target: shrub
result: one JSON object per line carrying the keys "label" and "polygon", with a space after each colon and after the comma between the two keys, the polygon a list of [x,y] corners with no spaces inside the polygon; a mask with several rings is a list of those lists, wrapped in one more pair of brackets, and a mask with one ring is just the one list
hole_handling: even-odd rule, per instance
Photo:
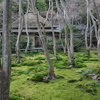
{"label": "shrub", "polygon": [[57,79],[63,79],[65,77],[58,75],[57,74]]}
{"label": "shrub", "polygon": [[34,51],[28,51],[26,54],[26,55],[31,56],[35,55],[33,54],[38,54],[38,52]]}
{"label": "shrub", "polygon": [[46,79],[48,80],[43,80],[44,83],[49,83],[50,81],[50,79]]}
{"label": "shrub", "polygon": [[55,64],[53,64],[56,68],[63,69],[71,69],[71,67],[67,66],[67,61],[63,60],[65,61],[56,61],[56,60],[52,62]]}
{"label": "shrub", "polygon": [[13,94],[10,95],[10,100],[21,100],[21,97],[17,96]]}
{"label": "shrub", "polygon": [[93,86],[89,86],[88,84],[77,84],[77,86],[75,87],[79,88],[84,92],[89,93],[93,95],[95,95],[97,91]]}
{"label": "shrub", "polygon": [[46,65],[41,65],[43,66],[38,66],[37,69],[38,72],[45,71],[49,70],[48,69],[48,66]]}
{"label": "shrub", "polygon": [[100,87],[100,83],[98,82],[90,82],[92,83],[88,84],[89,86]]}
{"label": "shrub", "polygon": [[78,62],[83,63],[83,60],[80,58],[76,58],[75,61]]}
{"label": "shrub", "polygon": [[85,64],[81,63],[76,63],[78,64],[74,67],[77,68],[87,67]]}
{"label": "shrub", "polygon": [[37,64],[41,64],[44,63],[40,60],[36,61]]}
{"label": "shrub", "polygon": [[57,60],[62,60],[62,57],[58,56],[57,55]]}
{"label": "shrub", "polygon": [[54,67],[61,69],[71,69],[72,67],[67,66],[63,65],[57,65]]}
{"label": "shrub", "polygon": [[12,67],[20,67],[21,65],[16,63],[12,63],[11,66]]}
{"label": "shrub", "polygon": [[46,65],[42,65],[40,66],[32,67],[28,68],[27,72],[29,73],[32,72],[36,73],[39,72],[43,72],[41,71],[46,72],[48,72],[48,66]]}
{"label": "shrub", "polygon": [[42,74],[34,74],[36,75],[31,78],[33,81],[42,82],[43,80],[44,75]]}
{"label": "shrub", "polygon": [[70,83],[81,81],[84,79],[82,78],[78,79],[72,79],[67,82]]}
{"label": "shrub", "polygon": [[32,71],[38,68],[36,67],[32,67],[27,69],[29,70],[27,71]]}
{"label": "shrub", "polygon": [[91,58],[88,60],[93,61],[98,61],[98,59],[96,58]]}
{"label": "shrub", "polygon": [[25,71],[21,71],[21,70],[17,72],[19,76],[20,75],[23,74],[27,74],[27,72]]}
{"label": "shrub", "polygon": [[23,66],[33,66],[37,64],[37,63],[32,61],[30,62],[24,62],[20,64]]}
{"label": "shrub", "polygon": [[[25,49],[27,44],[27,37],[25,36],[21,36],[20,41],[20,46],[19,44],[20,48],[21,49]],[[11,49],[14,54],[15,52],[15,46],[17,38],[17,36],[13,34],[12,36],[11,34]],[[29,49],[32,43],[32,38],[30,38],[30,42],[29,47]]]}
{"label": "shrub", "polygon": [[88,61],[90,59],[88,58],[80,58],[84,61]]}
{"label": "shrub", "polygon": [[84,76],[88,76],[86,75],[91,74],[94,72],[91,70],[82,70],[81,74]]}
{"label": "shrub", "polygon": [[78,38],[74,38],[74,51],[77,52],[81,50],[81,46],[83,45],[83,40],[80,38],[82,37]]}

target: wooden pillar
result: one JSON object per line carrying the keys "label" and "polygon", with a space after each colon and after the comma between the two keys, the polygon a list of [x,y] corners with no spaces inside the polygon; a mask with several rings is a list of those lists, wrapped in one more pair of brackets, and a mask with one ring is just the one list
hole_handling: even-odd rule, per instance
{"label": "wooden pillar", "polygon": [[31,49],[35,48],[35,35],[32,35],[33,40],[31,48],[33,48]]}

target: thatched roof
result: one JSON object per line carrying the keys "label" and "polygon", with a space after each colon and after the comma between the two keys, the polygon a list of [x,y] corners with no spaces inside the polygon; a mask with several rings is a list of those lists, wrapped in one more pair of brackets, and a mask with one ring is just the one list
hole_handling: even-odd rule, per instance
{"label": "thatched roof", "polygon": [[[37,26],[35,16],[33,13],[28,13],[27,18],[27,24],[28,28],[37,28]],[[19,23],[19,19],[15,21],[12,23],[12,28],[18,28]],[[45,19],[46,18],[44,18],[40,16],[39,15],[39,19],[40,23],[43,23],[44,25]],[[51,27],[51,23],[48,21],[46,21],[45,26],[45,28],[47,28]],[[23,24],[24,26],[23,27],[25,28],[25,19],[26,15],[24,15],[24,20]]]}

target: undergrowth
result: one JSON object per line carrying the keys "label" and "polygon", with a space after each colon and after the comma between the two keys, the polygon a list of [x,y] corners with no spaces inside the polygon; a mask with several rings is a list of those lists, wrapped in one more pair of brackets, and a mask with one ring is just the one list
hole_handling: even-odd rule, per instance
{"label": "undergrowth", "polygon": [[100,93],[100,82],[96,80],[90,79],[92,78],[87,78],[87,74],[94,73],[97,71],[98,67],[98,62],[96,52],[92,52],[91,55],[91,57],[88,57],[84,56],[84,53],[80,52],[75,53],[75,60],[77,64],[76,68],[71,68],[73,67],[68,66],[68,56],[62,53],[58,55],[59,59],[57,61],[54,57],[53,54],[50,54],[51,59],[53,63],[55,73],[58,77],[56,79],[52,80],[43,80],[43,77],[48,74],[49,70],[47,63],[43,54],[43,52],[40,52],[31,54],[31,51],[28,58],[28,54],[24,61],[19,64],[15,64],[14,60],[12,64],[11,78],[10,95],[10,99],[13,100],[99,100],[100,98],[99,91]]}

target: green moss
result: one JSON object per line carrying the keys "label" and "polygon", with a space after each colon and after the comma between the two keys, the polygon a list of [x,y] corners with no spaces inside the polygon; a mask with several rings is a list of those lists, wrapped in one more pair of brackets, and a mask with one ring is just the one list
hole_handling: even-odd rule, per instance
{"label": "green moss", "polygon": [[96,58],[90,58],[89,61],[98,61],[98,59]]}
{"label": "green moss", "polygon": [[85,64],[81,63],[77,63],[77,65],[73,68],[78,68],[87,67]]}
{"label": "green moss", "polygon": [[11,66],[12,67],[20,67],[21,65],[16,63],[12,63]]}
{"label": "green moss", "polygon": [[84,61],[88,61],[90,59],[88,58],[80,58]]}
{"label": "green moss", "polygon": [[45,60],[45,57],[38,57],[33,60]]}
{"label": "green moss", "polygon": [[83,59],[79,58],[76,58],[75,61],[78,62],[83,63],[84,62]]}
{"label": "green moss", "polygon": [[20,64],[23,66],[33,66],[37,64],[37,62],[32,61],[30,62],[24,62]]}
{"label": "green moss", "polygon": [[35,74],[31,79],[33,80],[31,81],[42,82],[43,80],[44,75],[42,74]]}
{"label": "green moss", "polygon": [[[48,66],[46,61],[42,60],[42,63],[38,64],[37,63],[32,66],[26,66],[16,67],[12,67],[12,72],[11,70],[12,75],[11,80],[12,80],[10,84],[10,92],[11,96],[13,94],[19,97],[21,97],[21,100],[99,100],[100,98],[99,91],[100,93],[100,88],[98,84],[94,84],[96,83],[100,83],[96,80],[94,80],[90,78],[84,77],[82,76],[85,76],[81,74],[83,74],[83,70],[88,71],[88,70],[92,70],[92,73],[98,69],[98,61],[89,61],[90,57],[89,59],[85,57],[85,58],[89,60],[83,61],[85,62],[83,63],[81,61],[82,65],[83,64],[87,65],[87,67],[83,67],[79,69],[77,68],[72,68],[69,70],[70,69],[57,68],[57,66],[62,66],[66,67],[68,59],[68,56],[63,54],[59,52],[59,56],[63,59],[57,61],[53,59],[54,70],[56,75],[59,76],[61,76],[61,78],[58,77],[58,79],[50,80],[50,83],[49,80],[43,80],[43,76],[48,74]],[[33,62],[41,61],[39,60],[33,60],[36,58],[40,57],[44,57],[44,54],[40,52],[41,53],[35,54],[34,54],[35,56],[28,57],[28,55],[27,54],[26,61],[26,62],[30,62],[30,58]],[[81,79],[80,77],[84,78],[81,80],[83,81],[77,81],[72,83],[67,81],[72,79],[76,79],[77,80]],[[80,55],[80,59],[84,59],[83,56],[83,52],[78,52],[74,55]],[[32,76],[33,78],[38,80],[42,82],[40,82],[31,80]],[[95,57],[93,52],[91,55],[93,59],[94,58],[96,58],[96,55]],[[51,56],[52,59],[54,57],[52,53]],[[78,74],[77,71],[77,70],[80,70]],[[79,61],[76,63],[81,63]],[[32,71],[28,73],[27,73],[28,71]],[[74,58],[78,58],[78,56],[77,57]],[[26,74],[23,73],[26,72]],[[87,71],[86,73],[88,73]],[[39,78],[40,76],[40,80]],[[36,75],[38,76],[35,76]],[[30,80],[27,80],[28,79]],[[91,91],[92,90],[94,91]]]}

